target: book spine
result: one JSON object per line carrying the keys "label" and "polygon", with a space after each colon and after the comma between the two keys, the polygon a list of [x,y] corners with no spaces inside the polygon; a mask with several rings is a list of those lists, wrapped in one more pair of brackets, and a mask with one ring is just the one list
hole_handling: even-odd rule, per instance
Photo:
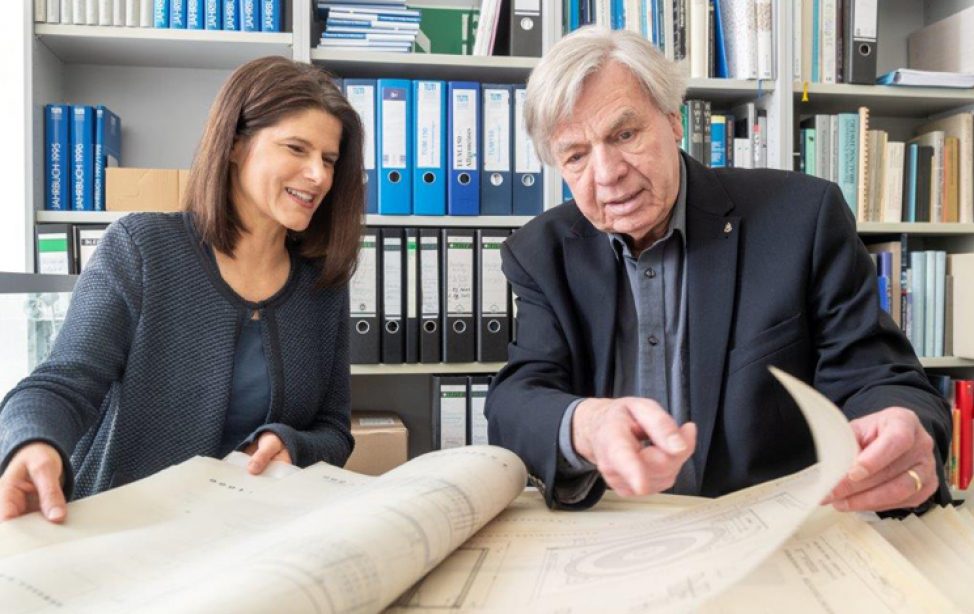
{"label": "book spine", "polygon": [[849,113],[838,114],[839,128],[839,144],[838,173],[839,185],[846,201],[855,216],[858,202],[857,196],[858,148],[858,115]]}
{"label": "book spine", "polygon": [[112,21],[113,25],[117,27],[123,27],[127,25],[127,20],[128,0],[113,0]]}
{"label": "book spine", "polygon": [[72,165],[72,210],[93,211],[93,171],[94,109],[89,106],[74,106],[72,110],[71,141]]}
{"label": "book spine", "polygon": [[204,26],[206,30],[221,30],[223,27],[223,0],[205,0],[204,10],[205,8]]}
{"label": "book spine", "polygon": [[260,22],[258,0],[240,0],[239,10],[240,30],[247,32],[256,32],[260,31]]}
{"label": "book spine", "polygon": [[[114,0],[88,0],[90,6],[95,2],[97,2],[96,9],[96,25],[109,26],[115,25],[113,21],[115,9],[114,4]],[[121,3],[123,0],[117,0]]]}
{"label": "book spine", "polygon": [[[84,0],[65,0],[70,4],[70,8],[68,11],[68,23],[76,25],[85,25],[85,15],[86,9]],[[65,23],[63,16],[62,17],[62,23]],[[62,16],[64,12],[62,8]]]}
{"label": "book spine", "polygon": [[138,18],[138,23],[139,27],[149,28],[153,27],[153,0],[135,0],[139,3]]}
{"label": "book spine", "polygon": [[84,0],[85,12],[85,19],[84,21],[85,25],[99,25],[99,6],[98,4],[99,0]]}
{"label": "book spine", "polygon": [[261,31],[270,32],[282,32],[282,9],[281,0],[259,0],[261,5],[261,22],[260,27]]}
{"label": "book spine", "polygon": [[64,24],[72,24],[73,22],[72,17],[74,0],[60,0],[60,8],[58,12],[59,16],[59,23]]}
{"label": "book spine", "polygon": [[223,0],[222,4],[223,10],[223,30],[234,31],[239,31],[240,29],[239,7],[238,0]]}
{"label": "book spine", "polygon": [[205,13],[204,0],[188,0],[186,12],[187,16],[187,29],[202,30],[205,26]]}
{"label": "book spine", "polygon": [[121,125],[119,117],[103,106],[97,106],[95,112],[94,166],[93,189],[93,210],[98,211],[104,211],[106,203],[106,168],[110,166],[119,166],[121,154]]}
{"label": "book spine", "polygon": [[170,0],[169,9],[169,28],[174,29],[186,29],[187,25],[187,0]]}
{"label": "book spine", "polygon": [[45,210],[63,211],[69,210],[70,181],[69,161],[70,143],[70,107],[66,105],[46,105],[45,110],[45,167],[46,171],[45,192]]}
{"label": "book spine", "polygon": [[169,4],[169,0],[153,0],[153,27],[158,28],[168,28],[170,20]]}

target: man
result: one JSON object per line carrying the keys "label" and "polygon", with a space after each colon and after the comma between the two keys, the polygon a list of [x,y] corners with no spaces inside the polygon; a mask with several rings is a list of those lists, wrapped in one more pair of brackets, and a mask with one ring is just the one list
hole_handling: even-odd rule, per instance
{"label": "man", "polygon": [[625,496],[665,491],[717,496],[799,470],[815,461],[813,443],[798,408],[767,370],[773,364],[815,386],[848,415],[861,448],[854,466],[828,499],[839,510],[879,510],[917,507],[934,498],[946,502],[942,463],[949,445],[949,416],[946,405],[931,388],[907,340],[879,307],[873,266],[855,231],[853,218],[836,185],[800,174],[769,170],[707,169],[679,150],[682,128],[679,109],[686,87],[681,70],[634,33],[585,28],[563,39],[539,62],[528,83],[524,120],[542,159],[560,169],[575,198],[529,222],[504,244],[503,269],[518,298],[517,340],[510,346],[508,363],[495,380],[486,405],[491,441],[519,453],[550,507],[584,508],[597,502],[607,485]]}

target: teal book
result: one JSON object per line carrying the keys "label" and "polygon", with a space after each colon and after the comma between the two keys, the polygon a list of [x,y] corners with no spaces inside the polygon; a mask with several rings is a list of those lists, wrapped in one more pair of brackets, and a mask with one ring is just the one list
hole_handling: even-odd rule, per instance
{"label": "teal book", "polygon": [[857,113],[841,113],[837,117],[839,123],[838,132],[838,184],[847,203],[850,207],[854,215],[857,213],[858,189],[859,117]]}

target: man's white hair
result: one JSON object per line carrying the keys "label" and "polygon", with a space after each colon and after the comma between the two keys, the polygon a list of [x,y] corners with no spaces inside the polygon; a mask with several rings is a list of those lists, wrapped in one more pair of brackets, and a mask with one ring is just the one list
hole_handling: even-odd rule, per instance
{"label": "man's white hair", "polygon": [[524,111],[525,125],[539,156],[544,162],[554,165],[551,142],[555,129],[570,117],[586,79],[613,61],[626,66],[643,86],[646,92],[664,114],[678,113],[685,94],[687,77],[683,66],[668,59],[648,41],[631,31],[590,26],[582,28],[563,38],[548,51],[533,70],[528,81]]}

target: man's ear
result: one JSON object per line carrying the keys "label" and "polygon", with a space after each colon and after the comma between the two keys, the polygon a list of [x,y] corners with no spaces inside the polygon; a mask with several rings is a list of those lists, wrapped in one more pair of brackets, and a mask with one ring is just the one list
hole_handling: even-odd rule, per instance
{"label": "man's ear", "polygon": [[675,141],[679,143],[683,137],[683,126],[682,117],[679,112],[667,114],[667,119],[674,135]]}

